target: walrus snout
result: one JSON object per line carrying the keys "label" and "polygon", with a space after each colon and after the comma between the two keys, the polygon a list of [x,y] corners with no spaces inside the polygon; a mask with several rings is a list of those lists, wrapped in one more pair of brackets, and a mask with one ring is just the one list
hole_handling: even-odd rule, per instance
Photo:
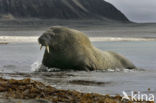
{"label": "walrus snout", "polygon": [[42,46],[45,46],[48,53],[50,52],[49,48],[49,44],[50,44],[48,40],[49,38],[46,37],[42,35],[42,37],[41,35],[38,39],[38,41],[40,45],[40,49],[42,49]]}
{"label": "walrus snout", "polygon": [[51,41],[55,35],[55,33],[51,32],[52,33],[46,32],[45,32],[39,37],[38,41],[40,45],[41,44],[45,46],[48,44],[49,46],[51,43]]}
{"label": "walrus snout", "polygon": [[40,37],[39,39],[38,37],[38,43],[43,45],[44,43],[44,39]]}

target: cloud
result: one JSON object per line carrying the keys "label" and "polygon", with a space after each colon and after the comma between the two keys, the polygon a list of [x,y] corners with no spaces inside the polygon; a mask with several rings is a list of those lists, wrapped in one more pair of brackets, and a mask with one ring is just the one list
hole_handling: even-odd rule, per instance
{"label": "cloud", "polygon": [[124,13],[130,20],[137,22],[156,22],[156,0],[104,0],[111,3]]}

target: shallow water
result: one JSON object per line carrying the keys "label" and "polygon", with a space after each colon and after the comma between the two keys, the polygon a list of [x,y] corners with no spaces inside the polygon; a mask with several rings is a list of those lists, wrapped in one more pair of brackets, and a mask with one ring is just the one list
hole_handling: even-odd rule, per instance
{"label": "shallow water", "polygon": [[[149,92],[148,88],[152,89],[151,90],[150,92],[156,94],[156,59],[155,50],[156,52],[156,42],[154,41],[141,41],[133,42],[123,41],[119,41],[117,42],[92,42],[94,43],[92,44],[101,49],[114,51],[125,56],[137,66],[137,67],[145,69],[145,71],[133,71],[111,72],[83,72],[85,71],[75,72],[71,71],[65,72],[40,73],[32,73],[34,70],[38,68],[41,62],[44,50],[40,51],[39,49],[39,45],[36,43],[11,43],[7,45],[0,45],[0,76],[2,76],[6,78],[14,78],[19,79],[29,77],[37,80],[41,80],[42,81],[58,88],[65,89],[73,89],[78,90],[84,92],[94,92],[104,94],[122,94],[123,90],[127,92],[134,91],[140,91],[143,93]],[[24,72],[22,73],[16,73],[18,72]]]}

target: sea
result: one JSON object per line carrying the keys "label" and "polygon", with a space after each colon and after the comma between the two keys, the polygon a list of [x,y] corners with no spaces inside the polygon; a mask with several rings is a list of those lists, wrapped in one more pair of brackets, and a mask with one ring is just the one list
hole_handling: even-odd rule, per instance
{"label": "sea", "polygon": [[[0,44],[0,76],[4,78],[12,78],[16,79],[31,78],[35,80],[41,81],[47,84],[60,89],[66,89],[75,90],[83,92],[94,93],[114,95],[118,94],[123,95],[123,92],[126,92],[129,96],[133,92],[137,92],[141,94],[151,94],[156,95],[156,41],[150,40],[125,40],[125,38],[117,40],[112,39],[110,40],[99,40],[99,42],[97,38],[91,38],[93,45],[98,48],[103,50],[112,51],[116,52],[124,56],[134,63],[140,70],[128,70],[126,69],[122,71],[116,71],[112,70],[104,71],[93,71],[89,72],[83,71],[64,71],[54,70],[50,72],[36,72],[42,66],[41,64],[43,56],[44,49],[40,50],[39,44],[37,42],[37,37],[15,37],[14,35],[15,40],[8,37],[1,36],[1,38],[9,39],[14,41],[7,44]],[[27,42],[24,41],[27,40]]]}

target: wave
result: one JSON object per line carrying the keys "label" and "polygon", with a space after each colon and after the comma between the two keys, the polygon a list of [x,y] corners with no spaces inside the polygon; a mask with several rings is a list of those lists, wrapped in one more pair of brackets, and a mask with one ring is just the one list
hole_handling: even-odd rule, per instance
{"label": "wave", "polygon": [[38,36],[0,36],[0,43],[3,43],[8,42],[6,43],[15,42],[20,42],[18,43],[25,42],[23,43],[32,42],[37,42]]}
{"label": "wave", "polygon": [[[38,36],[0,36],[0,44],[3,43],[9,43],[13,42],[20,43],[28,43],[37,42],[37,39],[40,37]],[[149,38],[144,37],[140,38],[128,37],[89,37],[91,41],[95,42],[98,41],[156,41],[156,38],[151,38],[153,37]]]}
{"label": "wave", "polygon": [[91,37],[90,40],[93,41],[156,41],[156,38],[142,38],[144,37],[140,38],[126,37]]}

